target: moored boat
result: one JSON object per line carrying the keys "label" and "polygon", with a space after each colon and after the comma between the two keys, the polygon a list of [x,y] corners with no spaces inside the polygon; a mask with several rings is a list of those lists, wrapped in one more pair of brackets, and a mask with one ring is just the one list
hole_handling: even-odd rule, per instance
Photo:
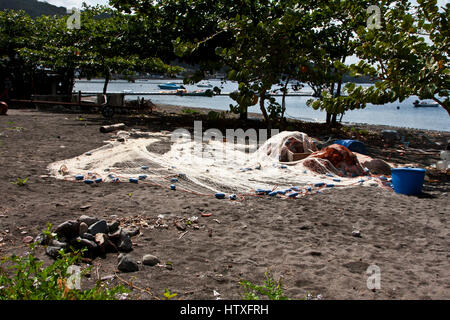
{"label": "moored boat", "polygon": [[208,82],[199,82],[201,83],[197,84],[197,87],[201,87],[210,88],[214,86],[210,83]]}
{"label": "moored boat", "polygon": [[413,103],[414,105],[414,107],[437,107],[440,105],[436,102],[432,102],[430,103],[424,102],[420,102],[417,100]]}
{"label": "moored boat", "polygon": [[163,84],[159,84],[158,87],[161,89],[169,90],[173,90],[184,89],[184,87],[183,86],[176,83],[167,83]]}

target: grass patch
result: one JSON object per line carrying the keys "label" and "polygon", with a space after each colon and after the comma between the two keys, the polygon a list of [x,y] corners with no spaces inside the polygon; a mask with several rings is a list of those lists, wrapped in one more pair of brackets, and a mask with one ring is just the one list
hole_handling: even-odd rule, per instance
{"label": "grass patch", "polygon": [[181,111],[183,114],[187,114],[196,115],[200,114],[200,112],[192,109],[186,108],[188,109],[184,109]]}
{"label": "grass patch", "polygon": [[6,129],[9,130],[16,131],[18,132],[25,131],[25,128],[24,127],[16,126],[14,127],[10,127]]}
{"label": "grass patch", "polygon": [[27,185],[28,179],[29,179],[28,177],[23,179],[22,179],[18,177],[16,180],[16,181],[11,182],[11,183],[21,187]]}

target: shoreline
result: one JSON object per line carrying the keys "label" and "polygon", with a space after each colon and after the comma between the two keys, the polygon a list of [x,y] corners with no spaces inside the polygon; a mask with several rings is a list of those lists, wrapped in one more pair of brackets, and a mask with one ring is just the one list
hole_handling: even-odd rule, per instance
{"label": "shoreline", "polygon": [[[387,125],[381,125],[362,123],[342,122],[341,125],[348,127],[360,127],[363,129],[371,129],[379,131],[384,130],[406,130],[418,132],[422,132],[439,133],[445,135],[450,139],[450,131],[435,130],[414,128],[408,127],[402,127]],[[179,105],[175,105],[163,104],[155,103],[155,105],[163,111],[171,112],[177,114],[181,114],[183,110],[193,110],[198,112],[203,115],[207,115],[210,111],[219,112],[219,113],[223,112],[227,113],[227,111],[211,108],[207,108],[191,107]],[[286,117],[287,120],[293,122],[298,122],[323,125],[326,121],[313,121],[313,119],[290,118]],[[265,119],[262,114],[258,113],[250,113],[249,111],[248,116],[249,120],[256,119],[261,121]],[[228,114],[233,116],[237,119],[238,115],[234,115],[228,112]]]}

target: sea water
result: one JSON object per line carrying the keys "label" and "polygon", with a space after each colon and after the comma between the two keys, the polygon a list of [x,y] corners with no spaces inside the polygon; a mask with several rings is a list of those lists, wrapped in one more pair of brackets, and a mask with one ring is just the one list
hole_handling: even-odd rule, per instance
{"label": "sea water", "polygon": [[[418,97],[412,96],[401,102],[388,103],[383,105],[374,105],[368,104],[366,109],[347,111],[342,118],[342,123],[363,123],[370,124],[444,131],[450,131],[450,115],[441,107],[415,108],[413,103]],[[237,103],[227,96],[202,97],[194,96],[151,96],[141,95],[140,98],[150,99],[155,103],[200,108],[208,108],[226,111],[230,109],[229,105]],[[310,96],[288,96],[286,100],[286,108],[285,117],[317,122],[325,122],[326,112],[307,107],[306,102],[310,99],[316,99]],[[154,79],[150,80],[140,80],[133,83],[122,80],[109,82],[108,93],[153,92],[160,92],[158,84],[169,82],[182,83],[181,79],[173,80]],[[80,80],[75,83],[74,91],[102,92],[104,80]],[[208,80],[212,85],[220,88],[225,93],[237,90],[238,86],[237,82],[214,80]],[[205,90],[194,85],[184,85],[188,91]],[[312,94],[311,88],[306,85],[297,93]],[[247,109],[251,113],[260,113],[258,104]],[[124,99],[129,100],[137,99],[137,95],[126,95]],[[281,97],[276,97],[276,101],[281,104]],[[280,89],[280,86],[274,86],[272,90]],[[363,86],[370,86],[370,84],[363,84]],[[431,100],[424,100],[430,103]]]}

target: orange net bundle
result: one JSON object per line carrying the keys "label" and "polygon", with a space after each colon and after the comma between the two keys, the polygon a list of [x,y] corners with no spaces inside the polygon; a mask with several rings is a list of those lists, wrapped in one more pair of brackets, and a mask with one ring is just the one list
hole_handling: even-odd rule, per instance
{"label": "orange net bundle", "polygon": [[331,173],[341,176],[346,176],[351,177],[364,175],[365,173],[355,154],[354,154],[347,148],[341,145],[333,144],[319,151],[312,153],[308,158],[303,161],[303,165],[314,172],[322,174]]}

